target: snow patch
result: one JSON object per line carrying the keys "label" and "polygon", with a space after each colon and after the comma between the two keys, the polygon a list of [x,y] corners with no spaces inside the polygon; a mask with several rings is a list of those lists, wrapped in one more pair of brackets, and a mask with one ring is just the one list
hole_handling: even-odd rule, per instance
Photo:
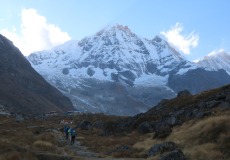
{"label": "snow patch", "polygon": [[135,80],[134,85],[137,86],[149,86],[153,87],[156,86],[163,86],[167,84],[168,80],[168,75],[163,77],[164,76],[160,76],[153,74],[149,75],[145,74],[144,75],[136,79]]}

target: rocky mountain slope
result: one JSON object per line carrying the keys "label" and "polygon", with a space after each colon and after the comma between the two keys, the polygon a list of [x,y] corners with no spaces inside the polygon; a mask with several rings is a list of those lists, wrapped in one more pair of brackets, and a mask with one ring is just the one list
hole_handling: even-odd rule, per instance
{"label": "rocky mountain slope", "polygon": [[[219,88],[205,91],[195,95],[192,95],[189,91],[185,90],[178,93],[177,97],[169,100],[164,100],[148,111],[134,116],[110,122],[104,124],[102,135],[104,136],[119,135],[126,133],[132,133],[136,131],[143,135],[152,133],[150,138],[146,138],[146,140],[134,145],[136,147],[143,150],[143,147],[151,146],[153,147],[147,149],[147,156],[150,157],[158,156],[159,159],[221,159],[229,159],[229,140],[228,142],[230,130],[228,122],[230,118],[229,114],[230,108],[230,85]],[[122,151],[127,150],[131,151],[131,148],[125,147],[129,149],[123,149]],[[95,126],[93,121],[91,126]],[[209,153],[213,151],[213,155]],[[181,153],[180,149],[184,150]],[[186,156],[182,153],[186,154]]]}
{"label": "rocky mountain slope", "polygon": [[93,35],[85,38],[80,41],[70,41],[49,51],[42,51],[31,54],[28,59],[34,68],[51,84],[56,87],[71,99],[74,105],[78,110],[94,112],[102,112],[112,114],[116,114],[131,115],[145,111],[152,106],[156,104],[162,99],[175,97],[178,91],[185,89],[190,90],[193,94],[198,92],[230,83],[230,76],[224,71],[211,71],[194,63],[185,60],[175,49],[170,46],[168,42],[158,36],[150,40],[140,37],[135,34],[126,26],[118,25],[113,25],[105,28]]}
{"label": "rocky mountain slope", "polygon": [[62,95],[62,93],[48,83],[32,68],[30,64],[27,60],[18,49],[14,46],[12,42],[0,34],[0,102],[1,108],[3,108],[9,112],[27,114],[34,114],[43,113],[51,111],[57,111],[61,112],[63,111],[72,110],[73,108],[72,104],[69,99]]}

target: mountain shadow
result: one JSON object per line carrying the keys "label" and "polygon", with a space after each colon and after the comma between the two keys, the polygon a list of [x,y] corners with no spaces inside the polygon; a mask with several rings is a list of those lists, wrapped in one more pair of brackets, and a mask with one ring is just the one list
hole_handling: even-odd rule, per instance
{"label": "mountain shadow", "polygon": [[62,93],[48,83],[32,68],[30,64],[27,60],[22,54],[19,49],[14,46],[12,42],[0,34],[0,104],[4,106],[7,111],[15,113],[32,114],[43,113],[53,111],[61,112],[73,109],[73,105],[69,99],[62,95]]}

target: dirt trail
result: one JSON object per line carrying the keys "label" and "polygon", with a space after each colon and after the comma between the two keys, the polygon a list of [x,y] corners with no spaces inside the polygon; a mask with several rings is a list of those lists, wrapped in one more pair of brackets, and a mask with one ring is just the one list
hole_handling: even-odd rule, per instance
{"label": "dirt trail", "polygon": [[65,136],[64,138],[63,134],[59,134],[58,143],[62,144],[64,148],[68,150],[68,153],[71,153],[71,156],[75,157],[76,155],[78,158],[87,159],[102,159],[100,158],[96,158],[100,155],[98,153],[94,153],[94,152],[88,150],[87,147],[81,145],[79,141],[77,139],[73,145],[71,145],[69,139],[67,140],[65,140]]}
{"label": "dirt trail", "polygon": [[87,147],[80,145],[80,142],[77,142],[73,145],[68,145],[69,150],[72,150],[75,154],[76,152],[76,155],[81,157],[88,158],[97,158],[98,156],[98,154],[90,151],[87,149]]}
{"label": "dirt trail", "polygon": [[[101,154],[90,151],[89,151],[87,147],[81,145],[80,141],[76,140],[75,143],[76,144],[71,145],[69,140],[65,140],[65,136],[64,138],[63,134],[59,134],[59,138],[58,141],[63,145],[66,150],[67,148],[69,153],[70,152],[72,153],[71,156],[76,157],[78,158],[76,159],[89,160],[137,160],[136,158],[113,158],[109,157],[105,158],[99,158],[100,155]],[[79,137],[77,139],[81,138],[83,137]],[[140,157],[138,160],[141,160]],[[66,154],[65,156],[67,156]]]}

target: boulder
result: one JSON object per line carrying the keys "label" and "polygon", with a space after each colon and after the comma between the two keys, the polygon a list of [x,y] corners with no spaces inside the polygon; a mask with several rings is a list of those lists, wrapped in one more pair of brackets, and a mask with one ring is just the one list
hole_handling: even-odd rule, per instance
{"label": "boulder", "polygon": [[177,97],[190,96],[192,95],[189,91],[185,89],[186,90],[180,91],[178,92]]}
{"label": "boulder", "polygon": [[203,118],[208,116],[212,114],[211,113],[210,111],[205,112],[201,111],[197,111],[199,112],[194,113],[194,117],[199,118]]}
{"label": "boulder", "polygon": [[147,154],[148,157],[157,155],[157,154],[161,153],[161,154],[165,152],[172,151],[176,149],[176,146],[174,142],[165,142],[161,144],[156,144],[152,146],[149,150]]}
{"label": "boulder", "polygon": [[230,95],[227,95],[225,99],[226,102],[230,102]]}
{"label": "boulder", "polygon": [[163,139],[170,135],[172,131],[171,127],[167,126],[162,128],[161,128],[158,130],[156,130],[154,135],[153,138],[156,138]]}
{"label": "boulder", "polygon": [[230,103],[228,102],[222,102],[219,106],[222,111],[229,109],[230,109]]}
{"label": "boulder", "polygon": [[177,118],[173,115],[169,117],[168,116],[167,120],[166,120],[168,125],[173,126],[177,125],[178,123],[178,122]]}
{"label": "boulder", "polygon": [[217,106],[220,102],[221,101],[212,100],[207,102],[206,103],[206,107],[210,109],[211,109]]}
{"label": "boulder", "polygon": [[150,133],[152,130],[152,129],[151,125],[149,121],[144,121],[146,122],[142,122],[138,127],[138,132],[142,134]]}
{"label": "boulder", "polygon": [[175,150],[174,150],[168,153],[164,154],[162,154],[164,155],[160,157],[159,160],[186,160],[186,158],[182,151],[177,149]]}

